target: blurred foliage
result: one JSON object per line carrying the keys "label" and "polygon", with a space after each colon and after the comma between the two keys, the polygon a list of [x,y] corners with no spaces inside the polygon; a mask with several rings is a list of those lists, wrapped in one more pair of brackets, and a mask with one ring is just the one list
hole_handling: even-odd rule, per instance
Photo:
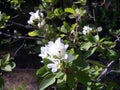
{"label": "blurred foliage", "polygon": [[5,57],[0,58],[0,69],[4,71],[12,71],[13,68],[15,68],[15,64],[12,60],[11,62],[10,55],[11,54],[8,54],[4,56]]}
{"label": "blurred foliage", "polygon": [[[120,0],[6,0],[0,0],[0,11],[1,9],[0,16],[0,51],[3,55],[7,52],[11,52],[16,54],[21,48],[27,49],[30,52],[27,52],[32,54],[41,52],[39,48],[45,44],[49,41],[54,40],[58,37],[61,37],[65,43],[69,44],[69,49],[74,49],[76,55],[78,55],[78,59],[74,61],[69,70],[75,71],[71,74],[68,74],[60,71],[52,75],[46,66],[44,66],[37,71],[37,74],[40,78],[40,80],[43,79],[41,82],[42,89],[46,88],[51,85],[55,85],[56,83],[56,88],[65,90],[75,88],[79,83],[86,87],[87,90],[102,90],[100,89],[110,90],[119,89],[119,82],[116,82],[116,78],[106,81],[109,77],[105,77],[107,74],[108,76],[112,73],[111,69],[115,70],[114,76],[116,77],[119,76],[119,72],[120,68],[119,62],[120,50],[120,24],[119,26],[120,20]],[[0,65],[1,69],[7,71],[11,71],[14,67],[13,63],[9,61],[10,56],[8,54],[5,58],[1,58]],[[28,21],[31,16],[28,14],[31,12],[35,13],[39,9],[39,14],[43,14],[42,19],[40,16],[40,21],[35,20],[33,25],[28,25],[27,21]],[[111,61],[114,61],[115,63],[111,68],[110,66],[110,71],[105,73],[104,79],[103,76],[100,81],[95,81],[104,70]],[[84,26],[88,26],[93,29],[84,36],[83,31]]]}

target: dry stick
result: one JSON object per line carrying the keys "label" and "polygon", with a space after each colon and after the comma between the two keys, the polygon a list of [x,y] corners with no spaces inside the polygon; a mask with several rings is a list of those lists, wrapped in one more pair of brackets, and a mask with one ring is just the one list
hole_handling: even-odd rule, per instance
{"label": "dry stick", "polygon": [[15,57],[19,50],[23,48],[21,47],[24,47],[25,40],[24,40],[21,46],[15,51],[14,56]]}
{"label": "dry stick", "polygon": [[98,77],[95,81],[98,82],[106,75],[109,73],[110,73],[111,69],[111,67],[115,61],[111,61],[106,67],[103,71]]}
{"label": "dry stick", "polygon": [[1,35],[11,38],[18,39],[26,39],[35,40],[39,40],[43,37],[38,38],[32,37],[18,36],[12,35],[6,33],[0,32],[0,36]]}
{"label": "dry stick", "polygon": [[102,0],[104,1],[98,6],[103,6],[106,2],[106,0]]}
{"label": "dry stick", "polygon": [[78,23],[80,19],[80,16],[77,16],[76,19],[76,28],[75,33],[75,37],[73,42],[76,43],[78,35],[78,27],[79,27]]}
{"label": "dry stick", "polygon": [[22,27],[29,29],[36,29],[32,27],[32,26],[20,24],[21,23],[14,22],[10,20],[9,21],[8,23],[16,25]]}
{"label": "dry stick", "polygon": [[115,42],[120,41],[120,35],[119,33],[116,37],[117,39],[116,38]]}

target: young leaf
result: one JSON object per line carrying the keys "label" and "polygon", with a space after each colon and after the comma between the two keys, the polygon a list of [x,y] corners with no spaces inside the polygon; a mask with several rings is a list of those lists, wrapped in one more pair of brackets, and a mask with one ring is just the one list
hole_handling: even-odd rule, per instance
{"label": "young leaf", "polygon": [[54,14],[57,16],[59,16],[63,14],[63,12],[62,8],[57,8],[54,10]]}
{"label": "young leaf", "polygon": [[93,42],[98,42],[99,40],[99,36],[98,35],[94,36],[89,34],[88,36],[87,34],[87,40]]}
{"label": "young leaf", "polygon": [[67,12],[73,14],[75,13],[75,10],[72,8],[65,8],[65,12]]}
{"label": "young leaf", "polygon": [[8,62],[10,59],[10,54],[7,54],[5,57],[5,61]]}
{"label": "young leaf", "polygon": [[108,56],[110,60],[115,60],[117,57],[117,53],[113,50],[111,49],[107,51],[107,56]]}
{"label": "young leaf", "polygon": [[34,31],[28,33],[28,35],[32,37],[37,36],[39,36],[39,31],[38,30],[34,30]]}
{"label": "young leaf", "polygon": [[84,59],[86,59],[92,55],[95,51],[97,48],[95,48],[97,47],[93,48],[87,51],[84,56]]}
{"label": "young leaf", "polygon": [[[57,75],[57,84],[59,85],[64,84],[64,83],[66,80],[66,74],[65,74],[61,72],[62,73],[57,73],[56,77]],[[59,74],[61,75],[58,75]]]}
{"label": "young leaf", "polygon": [[55,83],[55,75],[53,74],[49,74],[45,77],[44,77],[40,84],[40,89],[38,90],[45,90],[45,88],[46,88],[54,83]]}
{"label": "young leaf", "polygon": [[81,46],[81,50],[86,50],[87,51],[92,45],[92,43],[90,42],[84,42],[86,43],[82,43]]}
{"label": "young leaf", "polygon": [[46,67],[47,66],[45,66],[41,67],[41,68],[37,70],[36,75],[41,76],[39,77],[45,76],[43,75],[47,72]]}
{"label": "young leaf", "polygon": [[60,30],[61,32],[66,33],[67,33],[67,30],[63,24]]}
{"label": "young leaf", "polygon": [[12,71],[12,67],[9,65],[4,66],[6,67],[1,67],[2,70],[7,71]]}

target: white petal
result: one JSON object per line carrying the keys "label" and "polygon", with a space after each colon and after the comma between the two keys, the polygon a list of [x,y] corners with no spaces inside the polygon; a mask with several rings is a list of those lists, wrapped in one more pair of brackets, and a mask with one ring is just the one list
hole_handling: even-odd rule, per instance
{"label": "white petal", "polygon": [[57,68],[52,68],[52,72],[55,73],[57,70]]}
{"label": "white petal", "polygon": [[55,68],[57,66],[55,64],[51,63],[46,66],[49,68]]}
{"label": "white petal", "polygon": [[75,60],[75,58],[72,53],[69,53],[68,57],[69,61],[71,61]]}
{"label": "white petal", "polygon": [[29,12],[30,15],[33,15],[35,13],[33,12]]}
{"label": "white petal", "polygon": [[67,59],[68,58],[68,54],[65,54],[64,59]]}

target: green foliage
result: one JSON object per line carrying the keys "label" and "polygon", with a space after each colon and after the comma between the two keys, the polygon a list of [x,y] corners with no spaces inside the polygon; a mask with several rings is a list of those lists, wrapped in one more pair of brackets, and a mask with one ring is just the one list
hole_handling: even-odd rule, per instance
{"label": "green foliage", "polygon": [[3,14],[0,10],[0,28],[5,28],[6,26],[6,24],[10,18],[10,16],[7,16],[4,12]]}
{"label": "green foliage", "polygon": [[20,5],[26,1],[24,0],[8,0],[8,2],[10,2],[12,7],[15,9],[20,8]]}
{"label": "green foliage", "polygon": [[[4,13],[0,13],[0,29],[6,28],[3,32],[10,29],[6,27],[8,22],[11,16],[11,20],[16,21],[13,16],[17,14],[21,16],[27,13],[31,12],[35,12],[30,14],[30,17],[27,16],[33,24],[27,25],[23,25],[19,24],[20,20],[18,20],[18,23],[11,23],[28,29],[23,34],[24,29],[17,30],[17,34],[15,33],[5,35],[9,38],[12,37],[15,41],[17,37],[14,37],[14,35],[23,35],[24,38],[27,34],[30,38],[35,39],[35,42],[31,44],[27,42],[26,37],[24,42],[26,48],[31,48],[44,45],[50,41],[54,41],[58,37],[62,38],[62,39],[65,44],[69,44],[69,47],[67,53],[72,52],[73,56],[74,54],[76,59],[71,62],[64,62],[60,61],[61,68],[56,72],[52,74],[49,68],[46,66],[53,61],[46,59],[42,60],[44,64],[44,66],[37,70],[36,74],[39,78],[40,84],[40,90],[44,90],[48,87],[53,86],[57,89],[64,90],[68,90],[75,89],[75,90],[79,87],[79,83],[81,84],[89,90],[111,90],[119,88],[116,81],[114,80],[107,81],[108,77],[105,76],[113,72],[117,75],[119,75],[115,73],[119,72],[120,67],[117,67],[119,63],[115,63],[119,62],[120,48],[120,29],[119,25],[120,21],[120,11],[119,6],[120,8],[119,0],[113,1],[115,0],[105,0],[101,1],[97,0],[98,1],[90,0],[43,0],[34,2],[38,3],[32,6],[33,0],[29,0],[30,4],[24,0],[8,0],[13,8],[14,8],[16,13],[12,15],[10,11],[7,17],[7,11]],[[10,60],[10,56],[6,55],[5,57],[0,59],[0,69],[6,71],[11,71],[16,65]],[[9,43],[12,41],[9,39],[1,39],[0,45],[3,45],[5,43]],[[101,73],[102,73],[107,66],[108,69],[101,77]],[[26,16],[22,23],[25,22],[27,23]],[[114,60],[115,64],[109,65]],[[38,14],[36,14],[36,10],[40,10]],[[38,37],[41,43],[37,43]],[[51,50],[57,49],[53,47]],[[39,48],[35,51],[39,52]],[[54,59],[54,56],[50,57]],[[100,81],[98,80],[100,76]],[[48,54],[45,56],[49,56]],[[35,38],[37,37],[37,40]]]}
{"label": "green foliage", "polygon": [[39,36],[39,31],[38,30],[34,30],[34,31],[28,33],[28,35],[32,37],[37,36]]}
{"label": "green foliage", "polygon": [[75,10],[71,8],[65,8],[65,12],[67,12],[73,14],[75,13]]}
{"label": "green foliage", "polygon": [[49,75],[45,76],[43,80],[41,81],[40,88],[39,90],[43,90],[47,87],[53,84],[54,82],[55,84],[55,75],[51,74],[47,74]]}
{"label": "green foliage", "polygon": [[0,69],[4,71],[12,71],[13,67],[14,69],[15,67],[16,66],[14,62],[12,62],[10,58],[10,54],[5,55],[4,57],[0,59]]}

